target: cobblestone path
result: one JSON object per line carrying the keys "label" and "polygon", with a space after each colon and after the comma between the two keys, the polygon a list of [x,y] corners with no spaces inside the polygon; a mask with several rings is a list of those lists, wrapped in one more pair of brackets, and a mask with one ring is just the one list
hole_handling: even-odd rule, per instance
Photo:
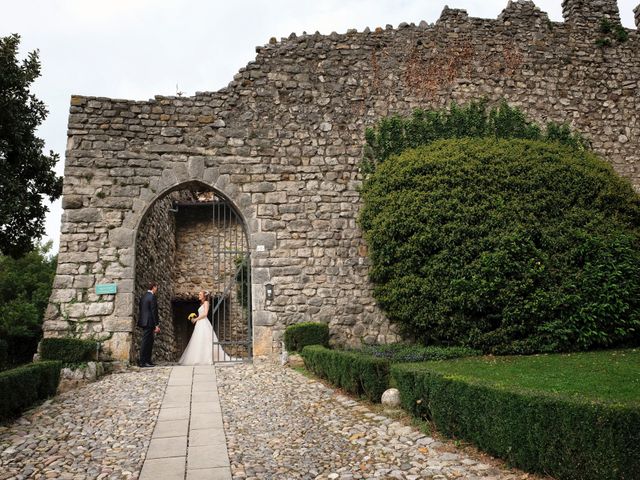
{"label": "cobblestone path", "polygon": [[441,443],[413,428],[371,411],[368,407],[336,393],[335,391],[292,370],[273,365],[245,365],[217,368],[217,379],[233,479],[483,479],[531,479],[535,477],[518,471],[497,468],[462,453],[453,453]]}
{"label": "cobblestone path", "polygon": [[154,368],[106,376],[99,381],[57,396],[26,413],[15,422],[0,428],[0,480],[17,479],[137,479],[146,454],[171,368]]}

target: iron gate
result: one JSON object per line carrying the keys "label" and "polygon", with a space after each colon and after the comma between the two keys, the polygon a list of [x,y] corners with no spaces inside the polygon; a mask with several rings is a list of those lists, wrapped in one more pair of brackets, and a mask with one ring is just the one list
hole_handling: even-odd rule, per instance
{"label": "iron gate", "polygon": [[213,362],[225,362],[247,360],[252,357],[251,286],[250,250],[243,221],[232,204],[225,199],[214,195],[213,204],[213,290],[211,294],[211,320],[214,328],[213,349]]}

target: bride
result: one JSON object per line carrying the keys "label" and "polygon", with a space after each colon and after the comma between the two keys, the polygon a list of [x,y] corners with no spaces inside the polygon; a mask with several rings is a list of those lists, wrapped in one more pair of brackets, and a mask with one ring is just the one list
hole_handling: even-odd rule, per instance
{"label": "bride", "polygon": [[[192,335],[186,348],[179,361],[179,365],[210,365],[215,361],[234,361],[239,359],[231,357],[225,353],[221,346],[217,344],[218,339],[208,318],[210,299],[210,293],[206,291],[200,291],[198,297],[201,303],[199,308],[197,317],[191,320],[195,325]],[[215,349],[213,343],[216,342]]]}

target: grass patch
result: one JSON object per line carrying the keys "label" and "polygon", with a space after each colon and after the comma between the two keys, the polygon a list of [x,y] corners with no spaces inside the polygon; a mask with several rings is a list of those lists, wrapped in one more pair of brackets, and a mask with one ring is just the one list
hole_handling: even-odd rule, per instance
{"label": "grass patch", "polygon": [[495,357],[491,356],[463,358],[439,362],[429,362],[423,365],[430,369],[444,375],[488,384],[509,389],[513,388],[557,395],[574,399],[630,405],[640,405],[640,349],[626,349],[562,354]]}

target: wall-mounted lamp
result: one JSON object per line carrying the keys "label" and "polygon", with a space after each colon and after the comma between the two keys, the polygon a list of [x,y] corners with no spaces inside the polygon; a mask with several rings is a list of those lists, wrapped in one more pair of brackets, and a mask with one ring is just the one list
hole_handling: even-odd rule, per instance
{"label": "wall-mounted lamp", "polygon": [[265,287],[266,296],[266,300],[271,301],[272,301],[274,297],[274,293],[273,286],[272,284],[266,284]]}

